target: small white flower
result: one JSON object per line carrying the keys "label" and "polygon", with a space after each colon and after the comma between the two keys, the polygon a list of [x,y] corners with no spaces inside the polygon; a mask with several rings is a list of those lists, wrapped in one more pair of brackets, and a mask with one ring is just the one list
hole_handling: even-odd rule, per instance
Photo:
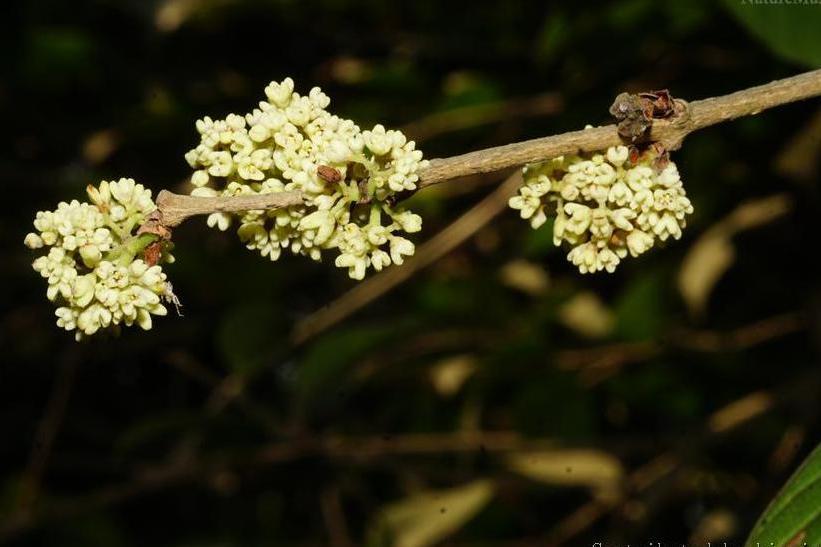
{"label": "small white flower", "polygon": [[633,230],[633,225],[630,221],[636,218],[636,212],[628,208],[619,208],[621,209],[609,210],[609,219],[616,228],[627,231]]}
{"label": "small white flower", "polygon": [[376,271],[380,271],[387,266],[391,265],[391,259],[388,253],[380,249],[376,249],[371,255],[371,265]]}
{"label": "small white flower", "polygon": [[300,230],[315,230],[316,234],[313,238],[314,245],[321,245],[329,239],[333,232],[336,226],[336,221],[330,211],[324,210],[319,210],[302,218],[299,223]]}
{"label": "small white flower", "polygon": [[232,219],[231,214],[219,212],[208,215],[207,220],[207,225],[213,228],[215,227],[221,231],[226,231],[230,227]]}
{"label": "small white flower", "polygon": [[598,269],[604,269],[609,273],[613,273],[620,261],[618,255],[606,246],[598,251],[597,261]]}
{"label": "small white flower", "polygon": [[651,248],[653,244],[653,240],[652,236],[640,230],[632,230],[626,237],[626,243],[630,253],[634,257],[639,255]]}
{"label": "small white flower", "polygon": [[658,182],[661,186],[668,187],[672,187],[680,182],[680,178],[677,167],[674,163],[670,162],[659,175],[657,178]]}
{"label": "small white flower", "polygon": [[191,177],[191,182],[194,186],[199,187],[205,186],[209,183],[210,179],[207,171],[203,169],[199,169],[194,172]]}
{"label": "small white flower", "polygon": [[271,133],[269,128],[265,124],[259,123],[252,126],[247,135],[255,142],[260,143],[266,140],[270,137]]}
{"label": "small white flower", "polygon": [[363,137],[365,144],[370,151],[377,156],[381,156],[387,154],[391,149],[392,144],[390,138],[386,135],[385,128],[378,123],[372,130],[363,132]]}
{"label": "small white flower", "polygon": [[102,252],[100,246],[91,244],[87,244],[79,248],[79,254],[84,265],[92,269],[102,258]]}
{"label": "small white flower", "polygon": [[567,215],[569,215],[565,229],[576,234],[580,234],[587,230],[590,225],[592,217],[592,212],[590,208],[584,205],[576,203],[568,203],[564,205],[564,210]]}
{"label": "small white flower", "polygon": [[679,239],[682,235],[681,228],[678,221],[673,214],[666,212],[659,217],[658,215],[653,215],[658,219],[653,223],[651,222],[653,231],[663,242],[671,236],[675,239]]}
{"label": "small white flower", "polygon": [[29,249],[38,249],[43,247],[44,243],[43,239],[38,235],[34,233],[30,233],[25,236],[24,243]]}
{"label": "small white flower", "polygon": [[392,218],[399,226],[402,230],[408,233],[414,233],[419,232],[422,228],[422,220],[421,216],[413,213],[410,211],[406,210],[401,212],[394,214]]}
{"label": "small white flower", "polygon": [[410,256],[414,254],[415,248],[412,242],[402,237],[395,236],[390,239],[390,256],[394,264],[401,265],[404,261],[404,256]]}
{"label": "small white flower", "polygon": [[217,177],[226,177],[232,173],[234,167],[233,163],[233,159],[230,153],[226,151],[215,151],[210,154],[208,158],[210,166],[208,169],[208,174]]}
{"label": "small white flower", "polygon": [[359,280],[363,280],[368,264],[368,258],[361,256],[356,256],[352,254],[343,253],[338,256],[335,261],[335,266],[342,268],[348,268],[349,275],[352,279]]}
{"label": "small white flower", "polygon": [[537,229],[545,223],[547,219],[547,216],[544,210],[544,206],[538,208],[536,212],[530,219],[530,224],[533,229]]}
{"label": "small white flower", "polygon": [[593,243],[585,243],[575,247],[568,253],[567,258],[568,260],[578,267],[581,273],[592,273],[598,270],[598,253],[596,247]]}
{"label": "small white flower", "polygon": [[265,88],[265,93],[271,103],[279,107],[285,107],[290,102],[294,87],[294,83],[291,78],[287,78],[280,83],[272,82]]}
{"label": "small white flower", "polygon": [[621,146],[611,147],[607,150],[606,156],[608,161],[615,166],[621,166],[628,159],[629,155],[629,149],[625,146]]}
{"label": "small white flower", "polygon": [[608,193],[608,201],[609,201],[621,207],[630,203],[633,198],[633,194],[627,184],[622,181],[619,181],[612,185]]}

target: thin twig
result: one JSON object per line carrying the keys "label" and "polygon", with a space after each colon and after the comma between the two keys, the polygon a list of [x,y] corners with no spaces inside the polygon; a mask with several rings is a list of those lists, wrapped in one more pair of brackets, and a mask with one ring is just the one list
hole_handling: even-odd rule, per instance
{"label": "thin twig", "polygon": [[[722,122],[749,115],[754,115],[769,108],[821,95],[821,69],[819,69],[727,95],[686,103],[682,114],[669,120],[654,120],[648,139],[653,142],[661,142],[667,149],[675,149],[689,133]],[[421,173],[419,187],[422,188],[466,175],[500,170],[569,154],[600,151],[623,143],[615,124],[510,144],[443,159],[434,159],[428,168]]]}
{"label": "thin twig", "polygon": [[162,224],[167,227],[175,226],[192,216],[221,212],[227,213],[259,210],[276,209],[302,203],[302,195],[298,192],[282,192],[266,194],[244,195],[225,197],[200,197],[175,194],[166,190],[161,190],[157,198],[157,206],[162,215]]}
{"label": "thin twig", "polygon": [[322,490],[319,499],[319,503],[325,525],[330,547],[351,547],[355,544],[351,539],[343,506],[339,487],[335,485]]}

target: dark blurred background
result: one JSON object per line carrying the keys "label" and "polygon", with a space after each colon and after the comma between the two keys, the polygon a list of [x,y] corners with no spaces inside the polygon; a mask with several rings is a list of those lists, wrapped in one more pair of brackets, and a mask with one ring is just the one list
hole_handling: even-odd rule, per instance
{"label": "dark blurred background", "polygon": [[552,244],[550,224],[534,232],[507,207],[503,173],[455,181],[418,193],[409,204],[425,217],[414,261],[357,285],[337,268],[288,255],[275,264],[245,250],[234,235],[210,230],[197,218],[175,231],[177,263],[165,268],[184,305],[182,317],[161,318],[150,333],[133,330],[79,344],[54,325],[54,312],[22,240],[36,211],[84,195],[85,185],[127,175],[152,188],[187,192],[184,153],[198,142],[194,119],[251,111],[269,81],[291,75],[302,93],[319,84],[332,98],[331,110],[365,126],[379,122],[404,130],[432,158],[608,122],[607,110],[617,92],[666,88],[687,100],[719,95],[821,66],[821,6],[642,0],[560,3],[513,0],[467,3],[434,1],[42,0],[4,5],[0,107],[4,121],[0,277],[0,544],[64,546],[401,545],[512,545],[740,541],[784,480],[821,437],[819,182],[820,101],[789,105],[692,134],[675,157],[696,210],[682,240],[621,264],[616,273],[581,277]]}

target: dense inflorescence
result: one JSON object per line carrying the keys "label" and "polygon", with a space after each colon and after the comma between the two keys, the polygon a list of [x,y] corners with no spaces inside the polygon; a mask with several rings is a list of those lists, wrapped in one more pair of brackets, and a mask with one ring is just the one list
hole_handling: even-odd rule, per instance
{"label": "dense inflorescence", "polygon": [[554,211],[553,242],[558,246],[565,242],[571,247],[567,257],[583,274],[605,270],[612,273],[621,260],[629,254],[635,257],[650,249],[657,240],[679,239],[686,224],[685,217],[694,211],[684,189],[675,164],[655,155],[651,148],[632,162],[627,146],[615,146],[602,153],[560,157],[545,162],[527,165],[523,171],[524,182],[517,195],[509,200],[510,207],[519,210],[522,219],[528,219],[534,229],[542,225]]}
{"label": "dense inflorescence", "polygon": [[[60,202],[56,210],[38,212],[34,221],[36,231],[28,234],[23,242],[30,248],[48,250],[33,261],[33,269],[48,281],[47,298],[57,304],[57,325],[69,331],[76,330],[75,336],[77,340],[105,329],[116,329],[121,323],[129,326],[135,323],[147,331],[152,325],[151,315],[164,315],[168,312],[161,302],[169,290],[161,265],[148,263],[137,255],[154,239],[150,234],[136,235],[136,230],[156,208],[150,191],[130,178],[111,182],[103,181],[98,188],[88,186],[89,202]],[[160,260],[171,261],[173,257],[163,252]]]}
{"label": "dense inflorescence", "polygon": [[419,170],[428,163],[400,131],[386,130],[381,124],[364,131],[351,121],[328,113],[329,98],[316,86],[305,97],[295,93],[293,80],[287,78],[279,83],[273,82],[265,88],[266,100],[259,103],[259,107],[244,116],[232,114],[221,120],[201,119],[195,124],[202,141],[185,156],[195,170],[191,178],[194,196],[226,196],[296,191],[303,195],[303,203],[276,210],[247,212],[242,214],[214,213],[207,218],[208,225],[226,231],[236,220],[238,237],[250,248],[275,261],[285,249],[320,261],[323,251],[335,250],[335,266],[347,269],[351,278],[362,279],[370,266],[377,271],[391,264],[402,264],[405,256],[413,254],[415,245],[398,233],[412,233],[421,230],[421,218],[412,212],[392,206],[396,193],[415,189]]}

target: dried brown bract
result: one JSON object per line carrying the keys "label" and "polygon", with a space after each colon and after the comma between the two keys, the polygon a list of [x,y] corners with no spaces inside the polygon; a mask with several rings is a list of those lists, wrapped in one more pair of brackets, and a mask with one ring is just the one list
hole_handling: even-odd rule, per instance
{"label": "dried brown bract", "polygon": [[618,131],[621,137],[630,142],[634,142],[644,136],[647,131],[651,126],[654,119],[666,119],[678,114],[678,105],[667,89],[636,94],[620,93],[608,111],[618,120]]}
{"label": "dried brown bract", "polygon": [[618,131],[621,137],[633,143],[642,136],[652,124],[652,109],[648,112],[647,106],[647,101],[636,95],[630,94],[625,92],[618,95],[616,99],[608,111],[618,120]]}
{"label": "dried brown bract", "polygon": [[644,143],[632,144],[628,146],[629,153],[628,160],[631,165],[637,165],[648,153],[652,158],[652,166],[657,173],[663,171],[670,162],[670,154],[668,149],[660,142]]}
{"label": "dried brown bract", "polygon": [[148,233],[157,235],[161,240],[166,241],[170,240],[172,235],[171,231],[164,223],[162,214],[159,208],[151,213],[149,215],[137,231],[137,235]]}
{"label": "dried brown bract", "polygon": [[670,162],[670,155],[669,151],[662,143],[656,142],[650,146],[655,157],[653,161],[653,167],[656,172],[659,173],[665,169]]}
{"label": "dried brown bract", "polygon": [[650,117],[656,119],[663,119],[671,117],[675,114],[675,102],[667,89],[662,90],[639,93],[639,98],[644,101],[645,108],[649,113]]}

